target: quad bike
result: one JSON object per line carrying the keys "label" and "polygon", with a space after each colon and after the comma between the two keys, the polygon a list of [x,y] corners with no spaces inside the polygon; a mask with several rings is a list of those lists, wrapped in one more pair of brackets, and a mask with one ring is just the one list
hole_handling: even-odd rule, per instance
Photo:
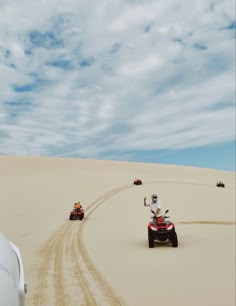
{"label": "quad bike", "polygon": [[69,219],[70,220],[79,220],[77,219],[82,220],[84,217],[84,212],[83,208],[75,208],[70,212]]}
{"label": "quad bike", "polygon": [[223,187],[224,189],[225,185],[223,182],[219,181],[220,182],[217,182],[216,186],[219,187]]}
{"label": "quad bike", "polygon": [[134,183],[134,185],[142,185],[142,180],[137,178],[135,178]]}
{"label": "quad bike", "polygon": [[149,248],[154,248],[154,243],[155,241],[164,242],[171,242],[173,248],[174,247],[178,247],[178,239],[177,234],[175,230],[175,224],[167,219],[170,217],[165,215],[170,211],[166,210],[164,216],[160,217],[153,218],[154,222],[150,222],[148,225],[148,236]]}

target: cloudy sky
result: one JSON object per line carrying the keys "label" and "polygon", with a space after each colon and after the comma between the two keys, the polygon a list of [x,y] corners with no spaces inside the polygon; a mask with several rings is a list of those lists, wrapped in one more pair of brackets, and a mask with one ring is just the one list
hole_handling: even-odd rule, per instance
{"label": "cloudy sky", "polygon": [[188,165],[229,170],[235,171],[235,49],[235,0],[229,0],[167,0],[163,1],[147,0],[0,0],[0,154],[15,155],[30,155],[103,159]]}

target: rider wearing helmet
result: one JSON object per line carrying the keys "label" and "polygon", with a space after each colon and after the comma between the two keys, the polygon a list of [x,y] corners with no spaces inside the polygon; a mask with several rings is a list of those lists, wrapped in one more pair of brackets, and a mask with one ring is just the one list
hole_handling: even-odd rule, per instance
{"label": "rider wearing helmet", "polygon": [[150,209],[153,214],[152,219],[153,217],[153,222],[155,221],[156,217],[158,217],[162,215],[160,202],[158,198],[158,195],[156,194],[152,194],[151,197],[151,203],[147,203],[146,201],[147,199],[148,198],[144,197],[144,206],[147,207],[147,206],[151,208]]}
{"label": "rider wearing helmet", "polygon": [[74,208],[77,213],[82,207],[82,204],[81,206],[80,201],[78,201],[74,203]]}

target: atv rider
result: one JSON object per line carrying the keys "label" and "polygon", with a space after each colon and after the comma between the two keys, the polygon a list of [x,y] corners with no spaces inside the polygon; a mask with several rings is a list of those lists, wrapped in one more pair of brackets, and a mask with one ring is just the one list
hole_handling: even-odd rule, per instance
{"label": "atv rider", "polygon": [[74,203],[74,210],[75,212],[79,212],[82,207],[82,204],[81,206],[80,201],[78,201]]}
{"label": "atv rider", "polygon": [[161,210],[161,207],[160,202],[158,198],[157,194],[152,194],[151,197],[151,203],[147,203],[146,201],[147,199],[148,198],[144,197],[144,206],[147,207],[147,206],[151,208],[150,209],[153,215],[152,216],[152,223],[156,223],[156,218],[162,216],[163,216],[163,214]]}

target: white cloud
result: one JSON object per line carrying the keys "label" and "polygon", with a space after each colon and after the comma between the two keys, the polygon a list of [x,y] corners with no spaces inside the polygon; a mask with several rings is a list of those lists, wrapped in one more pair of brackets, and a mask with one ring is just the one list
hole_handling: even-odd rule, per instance
{"label": "white cloud", "polygon": [[117,150],[130,157],[129,151],[188,148],[211,144],[224,143],[235,139],[235,40],[234,36],[235,30],[227,29],[234,19],[232,1],[184,1],[170,0],[162,3],[155,1],[99,1],[53,0],[32,2],[28,0],[4,2],[0,4],[0,90],[0,137],[1,143],[0,154],[25,154],[94,157],[112,156],[111,151]]}
{"label": "white cloud", "polygon": [[125,63],[125,64],[117,71],[126,76],[131,76],[131,77],[136,75],[137,76],[149,73],[151,69],[152,70],[160,69],[160,68],[162,65],[163,64],[161,58],[160,59],[158,55],[151,55],[142,60],[143,59],[139,59],[139,61]]}

